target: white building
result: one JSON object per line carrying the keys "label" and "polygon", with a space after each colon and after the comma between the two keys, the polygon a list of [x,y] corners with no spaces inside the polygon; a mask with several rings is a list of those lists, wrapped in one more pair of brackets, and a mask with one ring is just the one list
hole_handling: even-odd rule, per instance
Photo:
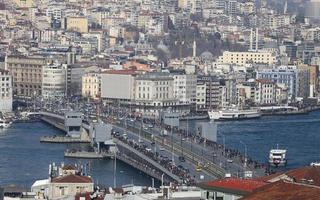
{"label": "white building", "polygon": [[10,76],[8,71],[0,69],[0,112],[4,113],[7,112],[11,112],[12,110],[12,100],[13,102],[12,95],[12,77]]}
{"label": "white building", "polygon": [[197,76],[193,74],[186,74],[183,72],[176,72],[178,73],[173,72],[172,75],[174,82],[173,89],[174,97],[179,100],[180,103],[185,104],[191,104],[196,102],[196,94],[197,80]]}
{"label": "white building", "polygon": [[268,105],[275,104],[276,102],[276,85],[273,81],[264,79],[258,79],[257,81],[256,79],[255,96],[255,103],[261,105]]}
{"label": "white building", "polygon": [[67,75],[66,77],[67,66],[64,64],[54,63],[50,63],[48,64],[43,66],[42,85],[42,96],[47,99],[49,98],[53,98],[64,97],[66,92],[66,81]]}
{"label": "white building", "polygon": [[134,71],[130,70],[110,70],[105,73],[101,74],[101,96],[103,99],[112,100],[119,100],[123,102],[130,102],[134,100],[135,94],[134,92],[135,88],[135,77],[136,73]]}

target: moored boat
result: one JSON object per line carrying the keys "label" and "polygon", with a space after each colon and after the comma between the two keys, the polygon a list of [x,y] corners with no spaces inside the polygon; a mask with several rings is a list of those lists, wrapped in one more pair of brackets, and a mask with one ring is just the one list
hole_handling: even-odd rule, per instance
{"label": "moored boat", "polygon": [[9,128],[12,123],[10,120],[2,118],[0,118],[0,128]]}
{"label": "moored boat", "polygon": [[261,112],[260,114],[259,110],[251,109],[244,110],[234,109],[224,109],[222,110],[212,111],[208,111],[209,118],[212,120],[237,120],[248,119],[252,119],[261,117]]}

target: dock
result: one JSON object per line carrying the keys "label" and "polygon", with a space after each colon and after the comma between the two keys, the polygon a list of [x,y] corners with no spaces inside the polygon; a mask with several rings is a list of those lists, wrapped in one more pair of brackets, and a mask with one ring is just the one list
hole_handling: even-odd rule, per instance
{"label": "dock", "polygon": [[102,153],[93,152],[83,151],[69,152],[71,151],[65,151],[64,153],[64,157],[71,158],[88,159],[99,159],[110,158],[114,156],[112,154]]}
{"label": "dock", "polygon": [[40,138],[40,142],[43,143],[90,143],[91,141],[87,139],[75,138],[70,137],[66,136],[44,136]]}

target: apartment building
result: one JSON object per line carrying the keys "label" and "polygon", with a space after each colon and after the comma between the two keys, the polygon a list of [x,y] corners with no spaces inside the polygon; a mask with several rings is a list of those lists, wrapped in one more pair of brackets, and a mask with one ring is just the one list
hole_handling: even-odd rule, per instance
{"label": "apartment building", "polygon": [[245,64],[250,63],[265,64],[272,65],[276,63],[276,56],[270,52],[259,52],[261,51],[254,52],[256,51],[249,52],[251,51],[245,52],[236,52],[224,51],[222,57],[221,55],[218,59],[218,63],[230,64],[234,64],[242,66],[247,65]]}
{"label": "apartment building", "polygon": [[259,105],[271,105],[276,103],[276,85],[273,81],[264,79],[258,79],[257,81],[256,79],[255,96],[255,103]]}
{"label": "apartment building", "polygon": [[101,81],[100,74],[96,73],[86,73],[82,78],[82,96],[85,97],[89,98],[96,99],[100,98],[101,88]]}
{"label": "apartment building", "polygon": [[65,23],[66,27],[65,28],[66,30],[75,31],[82,33],[88,33],[89,29],[88,28],[88,19],[85,17],[80,17],[70,16],[65,19],[66,20]]}
{"label": "apartment building", "polygon": [[187,74],[183,71],[179,71],[175,70],[177,71],[171,71],[171,76],[173,77],[174,81],[173,89],[174,97],[179,100],[180,103],[187,104],[195,104],[196,102],[196,95],[197,79],[197,75],[193,74]]}
{"label": "apartment building", "polygon": [[8,71],[1,69],[0,70],[0,112],[4,113],[13,111],[12,110],[12,80],[11,76]]}
{"label": "apartment building", "polygon": [[13,81],[13,94],[22,97],[32,97],[42,95],[42,80],[43,66],[46,65],[46,59],[43,57],[30,57],[18,55],[7,55],[5,62],[5,69],[9,71],[9,73],[12,77]]}
{"label": "apartment building", "polygon": [[205,85],[206,94],[205,95],[206,99],[204,108],[203,106],[201,107],[201,111],[207,111],[213,109],[215,109],[221,106],[221,94],[222,94],[220,85],[220,81],[217,77],[211,76],[198,76],[197,81],[197,85]]}
{"label": "apartment building", "polygon": [[43,66],[42,87],[42,95],[45,99],[54,98],[60,98],[65,96],[66,94],[66,78],[67,68],[66,64],[62,64],[58,63],[54,62],[56,63],[47,63],[49,64]]}
{"label": "apartment building", "polygon": [[175,111],[177,106],[179,105],[179,101],[175,98],[173,89],[174,85],[174,78],[170,76],[170,73],[148,73],[146,74],[137,75],[136,79],[135,90],[135,101],[136,111],[143,113],[150,116],[157,117],[161,114],[159,113],[170,107]]}

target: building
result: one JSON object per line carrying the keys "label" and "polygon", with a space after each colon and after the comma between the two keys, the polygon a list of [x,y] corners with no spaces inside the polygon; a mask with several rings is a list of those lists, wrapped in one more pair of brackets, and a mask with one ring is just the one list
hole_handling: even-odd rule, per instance
{"label": "building", "polygon": [[211,76],[198,76],[197,83],[197,85],[205,85],[206,92],[205,96],[206,98],[205,103],[205,107],[200,110],[202,111],[206,111],[219,108],[221,105],[221,95],[222,93],[220,85],[220,81],[217,77]]}
{"label": "building", "polygon": [[320,184],[320,179],[319,175],[320,167],[314,166],[309,166],[291,170],[283,173],[281,172],[267,176],[252,179],[238,178],[232,178],[234,177],[200,183],[197,185],[202,190],[200,199],[207,200],[221,199],[226,200],[232,199],[251,200],[266,200],[275,199],[288,200],[292,199],[307,200],[316,200],[319,198],[320,190],[319,186]]}
{"label": "building", "polygon": [[197,75],[193,74],[187,74],[183,71],[171,71],[171,73],[170,73],[174,80],[173,90],[174,96],[177,100],[178,99],[181,104],[195,104],[196,102],[196,95],[197,79]]}
{"label": "building", "polygon": [[249,52],[236,52],[224,51],[222,57],[221,55],[218,59],[218,63],[229,64],[234,64],[242,66],[246,65],[248,63],[252,63],[265,64],[272,65],[276,63],[276,56],[269,52],[251,51],[253,52],[247,51]]}
{"label": "building", "polygon": [[13,103],[12,94],[12,78],[8,71],[1,69],[0,70],[0,112],[2,113],[11,112],[12,110],[12,101]]}
{"label": "building", "polygon": [[101,74],[101,98],[105,100],[112,101],[112,102],[116,101],[124,103],[130,103],[134,101],[135,97],[135,80],[136,72],[132,70],[111,70]]}
{"label": "building", "polygon": [[50,165],[50,176],[48,179],[38,180],[32,185],[31,190],[33,192],[36,194],[36,199],[69,199],[73,198],[79,193],[85,193],[90,192],[90,193],[94,191],[94,184],[92,179],[88,176],[80,175],[79,170],[75,166],[71,165],[61,166],[59,168],[53,165]]}
{"label": "building", "polygon": [[295,99],[298,95],[299,85],[298,80],[299,82],[298,75],[298,71],[295,66],[280,66],[280,67],[272,69],[268,69],[258,70],[257,73],[256,78],[259,79],[266,79],[271,81],[277,84],[278,85],[283,84],[287,87],[288,91],[288,100],[292,102],[293,101],[295,101]]}
{"label": "building", "polygon": [[67,95],[70,96],[80,96],[82,93],[82,77],[86,74],[90,72],[98,72],[99,70],[97,66],[91,66],[91,63],[78,63],[76,64],[72,64],[67,66]]}
{"label": "building", "polygon": [[255,103],[259,105],[271,105],[276,103],[276,84],[273,82],[269,80],[262,79],[258,79],[257,81],[256,79],[255,96]]}
{"label": "building", "polygon": [[308,17],[312,19],[319,19],[320,17],[320,1],[318,0],[310,0],[310,1],[306,3],[305,9],[306,17]]}
{"label": "building", "polygon": [[76,31],[82,33],[88,33],[89,29],[88,28],[88,19],[85,17],[78,17],[70,16],[65,19],[65,29],[71,31]]}
{"label": "building", "polygon": [[16,55],[7,55],[5,63],[5,69],[9,71],[9,73],[12,77],[13,81],[13,95],[24,97],[31,97],[38,96],[42,95],[42,76],[43,66],[46,65],[46,59],[42,57],[31,57]]}
{"label": "building", "polygon": [[96,99],[100,98],[101,94],[101,81],[100,74],[94,73],[86,73],[82,78],[82,96],[85,97],[89,98]]}
{"label": "building", "polygon": [[178,110],[177,106],[179,106],[179,101],[175,98],[174,93],[174,78],[168,73],[161,73],[156,72],[150,73],[145,74],[137,75],[136,79],[135,90],[135,101],[136,111],[142,113],[151,117],[160,117],[160,112],[165,110],[170,107],[175,111]]}
{"label": "building", "polygon": [[34,6],[34,4],[33,0],[13,0],[13,4],[14,2],[18,7],[23,8],[30,8]]}
{"label": "building", "polygon": [[67,68],[66,64],[62,64],[55,62],[53,63],[47,63],[49,64],[43,66],[42,83],[42,95],[45,99],[56,98],[61,98],[65,96],[66,94],[66,74]]}
{"label": "building", "polygon": [[196,110],[198,111],[205,110],[206,104],[206,84],[203,82],[199,82],[201,83],[197,83],[196,92]]}

